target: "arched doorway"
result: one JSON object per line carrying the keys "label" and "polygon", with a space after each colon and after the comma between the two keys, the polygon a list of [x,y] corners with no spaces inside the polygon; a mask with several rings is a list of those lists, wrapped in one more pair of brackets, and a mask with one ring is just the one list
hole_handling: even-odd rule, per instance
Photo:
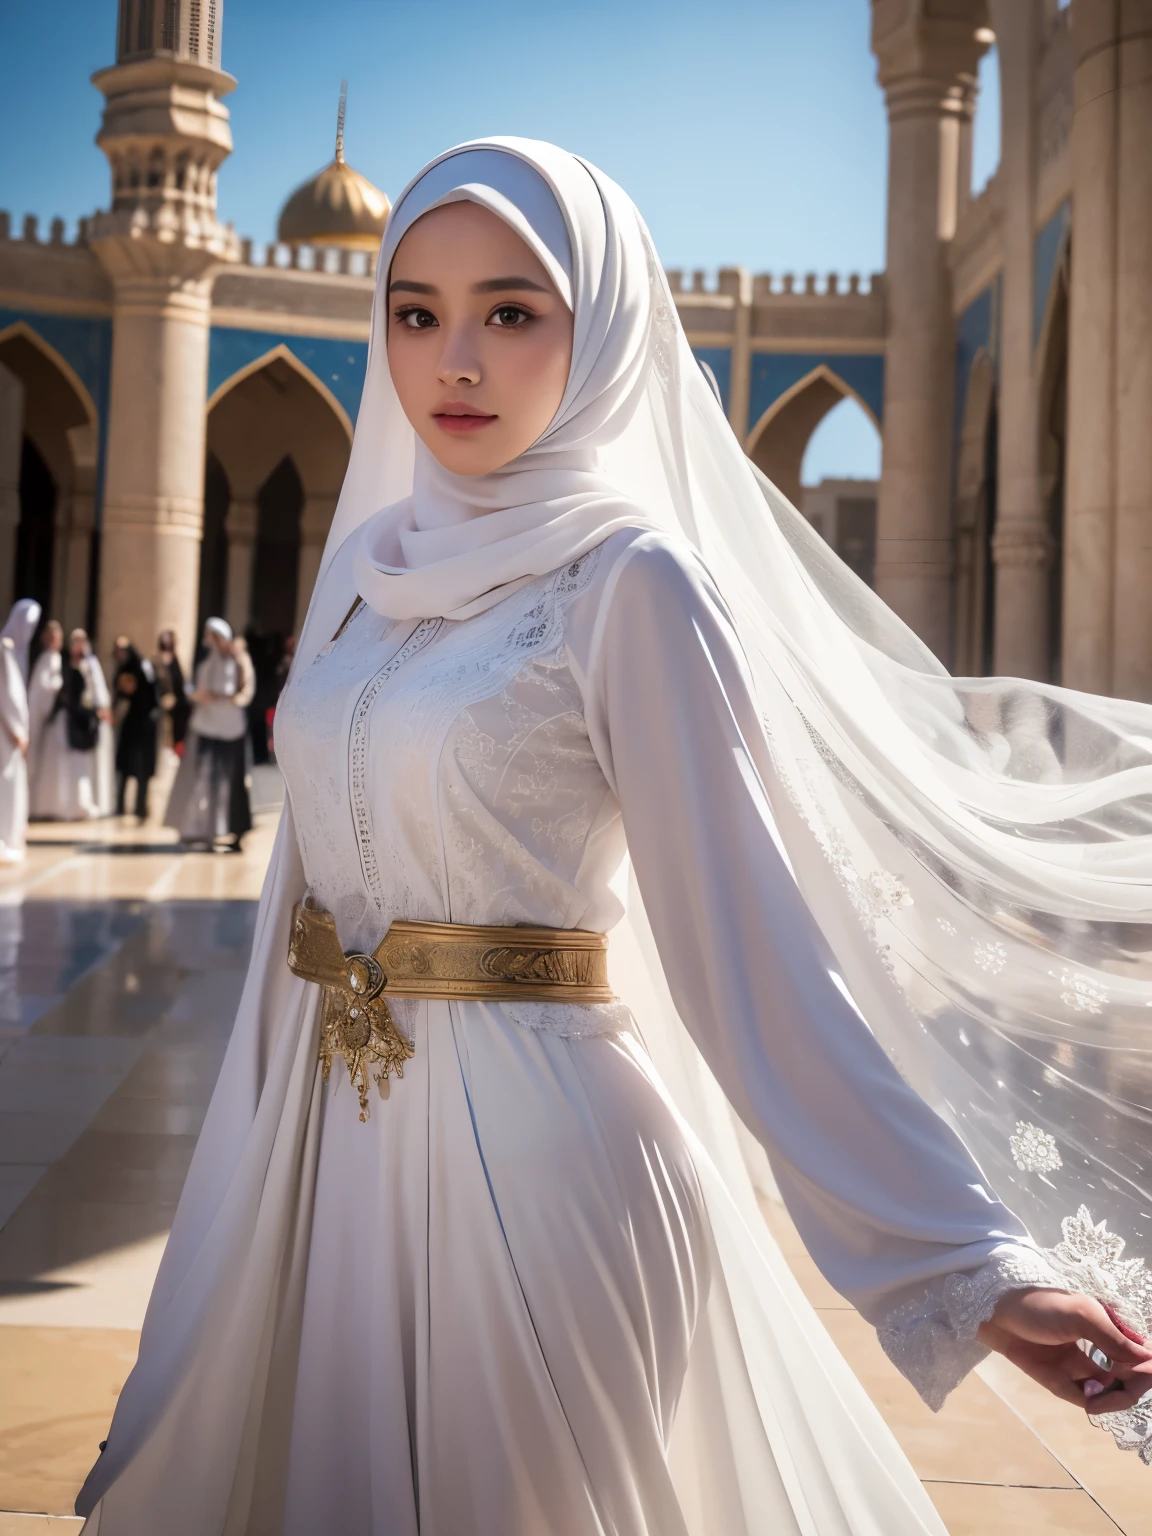
{"label": "arched doorway", "polygon": [[[351,421],[330,392],[285,346],[279,346],[224,384],[209,401],[207,444],[229,486],[225,527],[227,553],[223,611],[235,630],[263,633],[269,624],[268,603],[276,605],[276,630],[296,634],[308,602],[347,463],[352,433]],[[285,576],[286,561],[295,562],[291,581]],[[295,591],[290,604],[284,599],[285,590]]]}
{"label": "arched doorway", "polygon": [[865,400],[826,364],[820,364],[774,401],[764,412],[749,435],[745,449],[751,459],[795,505],[799,506],[802,496],[802,467],[809,440],[825,416],[845,399],[855,400],[879,433],[880,427],[875,415]]}
{"label": "arched doorway", "polygon": [[1069,249],[1067,243],[1053,277],[1040,343],[1039,436],[1039,463],[1051,548],[1049,572],[1048,637],[1048,680],[1058,683],[1062,680],[1062,647],[1063,625],[1065,463],[1067,400]]}
{"label": "arched doorway", "polygon": [[[226,505],[222,521],[223,573],[220,609],[236,632],[246,634],[257,675],[257,693],[251,709],[253,750],[259,762],[267,755],[266,719],[276,697],[278,673],[288,637],[299,633],[346,469],[352,434],[351,422],[331,392],[284,346],[279,346],[222,385],[209,402],[207,449],[219,468],[214,495]],[[209,536],[216,517],[206,491],[204,560],[210,557]]]}
{"label": "arched doorway", "polygon": [[0,453],[12,463],[0,463],[0,482],[16,488],[0,515],[0,609],[19,597],[32,597],[41,603],[46,617],[56,617],[68,628],[79,625],[91,628],[94,620],[95,506],[97,419],[93,400],[68,364],[27,324],[20,322],[0,332],[0,407],[6,417],[0,435]]}
{"label": "arched doorway", "polygon": [[992,557],[992,538],[996,522],[997,452],[998,426],[995,368],[987,352],[980,348],[972,362],[965,393],[957,460],[955,523],[956,555],[956,578],[954,670],[962,676],[989,675],[993,666],[995,599],[995,569]]}
{"label": "arched doorway", "polygon": [[[879,425],[869,405],[826,364],[820,364],[783,394],[764,412],[750,435],[746,450],[749,456],[806,517],[851,568],[871,585],[875,563]],[[864,446],[863,459],[871,461],[865,475],[860,475],[860,444],[850,456],[854,462],[827,461],[827,454],[820,454],[821,465],[817,467],[810,452],[834,424],[852,426],[852,417],[871,440]]]}

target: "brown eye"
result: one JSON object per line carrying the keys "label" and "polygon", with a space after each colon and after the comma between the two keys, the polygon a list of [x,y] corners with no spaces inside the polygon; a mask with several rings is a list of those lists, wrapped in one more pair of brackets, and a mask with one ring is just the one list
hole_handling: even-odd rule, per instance
{"label": "brown eye", "polygon": [[394,317],[397,323],[414,330],[431,328],[438,325],[436,318],[429,310],[418,307],[413,307],[397,311]]}
{"label": "brown eye", "polygon": [[531,312],[521,305],[515,304],[506,304],[497,307],[490,318],[490,323],[502,328],[520,328],[533,318]]}

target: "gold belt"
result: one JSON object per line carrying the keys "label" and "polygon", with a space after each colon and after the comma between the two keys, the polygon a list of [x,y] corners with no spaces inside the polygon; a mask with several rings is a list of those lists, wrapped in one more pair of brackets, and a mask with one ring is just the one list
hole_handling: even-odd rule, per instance
{"label": "gold belt", "polygon": [[332,915],[311,905],[307,899],[294,907],[288,962],[294,974],[323,986],[320,1051],[324,1078],[327,1082],[334,1054],[343,1056],[352,1083],[359,1091],[361,1121],[367,1120],[369,1069],[386,1097],[390,1073],[403,1077],[403,1063],[414,1055],[414,1046],[396,1026],[387,1003],[389,997],[603,1003],[615,1000],[607,978],[607,935],[585,931],[513,926],[489,926],[396,920],[372,954],[343,950]]}

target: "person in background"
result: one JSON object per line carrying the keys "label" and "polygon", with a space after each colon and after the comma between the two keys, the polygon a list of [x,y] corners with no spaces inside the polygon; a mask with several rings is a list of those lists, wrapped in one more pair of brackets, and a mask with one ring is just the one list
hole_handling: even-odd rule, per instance
{"label": "person in background", "polygon": [[[67,656],[61,667],[54,700],[39,740],[33,790],[33,818],[79,820],[111,815],[114,808],[114,749],[111,698],[102,668],[83,629],[74,629],[69,636]],[[49,689],[55,678],[55,667],[49,662],[44,681]],[[46,648],[37,669],[50,652]]]}
{"label": "person in background", "polygon": [[161,632],[158,638],[156,655],[153,659],[162,716],[161,745],[169,748],[181,755],[192,707],[187,697],[184,675],[177,653],[177,643],[174,630],[168,629]]}
{"label": "person in background", "polygon": [[247,706],[252,696],[255,675],[245,646],[238,653],[230,626],[221,618],[209,618],[203,634],[207,652],[196,669],[186,747],[165,815],[165,825],[176,829],[185,845],[214,847],[221,844],[231,851],[240,851],[242,839],[252,825],[246,779]]}
{"label": "person in background", "polygon": [[124,706],[119,726],[116,754],[117,786],[116,814],[124,816],[127,781],[135,780],[135,813],[140,824],[147,820],[148,785],[156,770],[157,726],[160,708],[156,674],[151,661],[141,657],[127,636],[119,636],[115,643],[114,654],[116,666],[113,682],[113,692],[118,704]]}
{"label": "person in background", "polygon": [[63,628],[57,620],[48,620],[40,637],[41,650],[32,668],[28,689],[30,724],[30,745],[28,757],[28,776],[30,788],[30,819],[55,818],[53,791],[58,777],[54,757],[55,737],[50,727],[63,676],[62,660]]}
{"label": "person in background", "polygon": [[24,859],[28,811],[27,757],[30,740],[30,727],[27,686],[29,645],[40,618],[41,608],[37,602],[25,598],[14,606],[0,634],[0,863],[17,863]]}

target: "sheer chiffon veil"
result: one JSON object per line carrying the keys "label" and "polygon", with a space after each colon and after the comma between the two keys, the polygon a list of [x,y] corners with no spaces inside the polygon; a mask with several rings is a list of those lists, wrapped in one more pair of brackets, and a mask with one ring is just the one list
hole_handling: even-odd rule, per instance
{"label": "sheer chiffon veil", "polygon": [[[574,166],[588,176],[626,258],[645,263],[648,297],[643,337],[645,387],[622,430],[601,448],[598,472],[648,519],[679,532],[697,548],[726,598],[751,669],[778,782],[767,787],[796,878],[830,943],[854,1001],[901,1071],[963,1137],[993,1187],[1043,1246],[1058,1245],[1067,1264],[1137,1326],[1152,1327],[1152,1278],[1136,1256],[1152,1246],[1152,1030],[1152,707],[1018,679],[953,677],[887,606],[838,559],[791,504],[746,458],[688,344],[650,235],[628,197],[602,173],[549,145],[514,138],[472,144],[521,158],[541,172],[571,221]],[[414,436],[399,407],[385,361],[383,286],[394,245],[385,234],[360,424],[325,558],[330,560],[360,522],[411,490]]]}

